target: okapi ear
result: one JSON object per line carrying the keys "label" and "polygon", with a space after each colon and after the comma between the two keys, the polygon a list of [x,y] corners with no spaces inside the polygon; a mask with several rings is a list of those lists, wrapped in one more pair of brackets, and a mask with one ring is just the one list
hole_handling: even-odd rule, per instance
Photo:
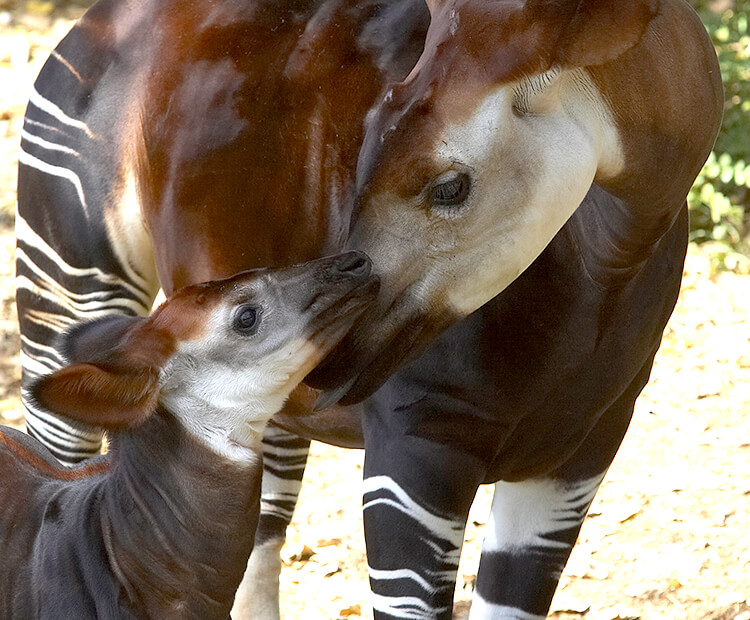
{"label": "okapi ear", "polygon": [[155,327],[150,319],[140,317],[113,316],[78,325],[63,336],[62,351],[72,364],[40,379],[30,387],[30,396],[45,409],[85,423],[111,429],[133,426],[145,420],[156,407],[159,374],[174,350],[175,342],[169,333]]}
{"label": "okapi ear", "polygon": [[537,19],[563,20],[566,24],[563,28],[553,50],[555,64],[572,67],[583,67],[603,64],[619,56],[638,44],[644,35],[650,23],[659,12],[660,0],[627,0],[623,2],[614,2],[610,0],[528,0],[525,8],[538,13]]}
{"label": "okapi ear", "polygon": [[40,378],[30,389],[30,397],[45,409],[81,422],[107,429],[115,429],[136,426],[145,420],[155,409],[158,396],[158,373],[155,369],[144,368],[132,373],[113,372],[88,363],[77,363]]}

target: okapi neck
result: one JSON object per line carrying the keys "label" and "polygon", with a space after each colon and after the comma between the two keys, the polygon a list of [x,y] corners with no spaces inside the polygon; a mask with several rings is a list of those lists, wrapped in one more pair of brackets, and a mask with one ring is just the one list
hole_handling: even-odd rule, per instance
{"label": "okapi neck", "polygon": [[111,449],[113,467],[103,498],[102,525],[113,570],[126,595],[147,618],[196,618],[225,620],[229,615],[235,592],[241,580],[252,548],[259,510],[261,465],[239,466],[214,453],[190,436],[170,413],[161,409],[138,429],[113,435]]}

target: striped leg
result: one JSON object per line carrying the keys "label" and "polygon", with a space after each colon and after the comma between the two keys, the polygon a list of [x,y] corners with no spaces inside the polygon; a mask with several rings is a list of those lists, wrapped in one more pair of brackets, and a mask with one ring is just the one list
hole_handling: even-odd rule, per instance
{"label": "striped leg", "polygon": [[[154,272],[148,237],[140,224],[118,232],[129,241],[118,244],[111,224],[120,216],[105,217],[128,206],[119,185],[109,146],[95,136],[84,122],[75,118],[43,93],[49,91],[58,94],[77,88],[81,77],[56,51],[45,66],[30,100],[22,133],[18,188],[16,275],[17,300],[22,346],[21,356],[24,387],[36,377],[59,368],[64,360],[56,345],[57,336],[75,322],[112,314],[148,314],[158,286],[153,275],[149,278],[141,274]],[[102,435],[100,431],[51,414],[30,401],[24,389],[23,402],[28,432],[39,439],[64,463],[72,464],[100,451]],[[137,248],[138,253],[127,252],[125,248]]]}
{"label": "striped leg", "polygon": [[487,526],[478,578],[470,615],[471,620],[486,619],[539,620],[544,618],[588,508],[603,478],[602,474],[573,482],[557,479],[536,479],[515,483],[496,483],[490,519]]}
{"label": "striped leg", "polygon": [[279,577],[281,570],[280,550],[284,543],[287,527],[290,523],[300,490],[310,445],[310,441],[270,425],[266,429],[263,440],[263,453],[264,465],[261,500],[261,512],[253,551],[248,563],[248,567],[235,599],[232,614],[233,620],[276,620],[280,619],[279,602]]}
{"label": "striped leg", "polygon": [[403,435],[385,438],[368,446],[365,453],[364,507],[364,522],[375,619],[400,618],[415,620],[447,619],[452,617],[452,605],[458,564],[468,512],[484,471],[476,461],[450,447]]}
{"label": "striped leg", "polygon": [[496,483],[491,516],[484,544],[470,616],[471,620],[527,620],[545,618],[560,576],[575,542],[587,511],[624,436],[632,416],[635,400],[648,379],[653,355],[629,387],[601,417],[584,441],[566,463],[547,477],[512,483]]}

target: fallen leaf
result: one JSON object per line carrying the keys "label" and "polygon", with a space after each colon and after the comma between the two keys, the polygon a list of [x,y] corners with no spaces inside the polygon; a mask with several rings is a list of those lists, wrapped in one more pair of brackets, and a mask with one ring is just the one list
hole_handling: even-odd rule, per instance
{"label": "fallen leaf", "polygon": [[339,616],[343,617],[360,616],[361,614],[361,606],[358,604],[354,604],[339,611]]}
{"label": "fallen leaf", "polygon": [[307,562],[315,555],[315,551],[308,546],[302,543],[297,543],[288,545],[283,549],[281,555],[282,559],[288,566],[296,562]]}
{"label": "fallen leaf", "polygon": [[339,538],[333,538],[329,539],[321,539],[317,541],[317,547],[322,548],[331,546],[335,546],[341,544],[342,540]]}

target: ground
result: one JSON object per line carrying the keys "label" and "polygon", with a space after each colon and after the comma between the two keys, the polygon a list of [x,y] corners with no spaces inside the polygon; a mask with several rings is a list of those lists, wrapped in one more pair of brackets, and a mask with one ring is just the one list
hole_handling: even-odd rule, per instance
{"label": "ground", "polygon": [[[552,606],[552,617],[562,620],[609,620],[624,619],[750,620],[750,276],[717,271],[713,248],[692,246],[689,253],[680,301],[663,339],[650,382],[638,402],[631,429],[591,509]],[[371,618],[361,522],[360,486],[363,453],[314,444],[301,500],[283,552],[282,605],[285,618]],[[13,207],[15,200],[16,150],[27,91],[52,46],[61,38],[82,10],[74,5],[0,0],[0,423],[21,426],[19,348],[13,293]],[[466,618],[492,489],[482,487],[470,516],[456,594],[456,618]]]}

